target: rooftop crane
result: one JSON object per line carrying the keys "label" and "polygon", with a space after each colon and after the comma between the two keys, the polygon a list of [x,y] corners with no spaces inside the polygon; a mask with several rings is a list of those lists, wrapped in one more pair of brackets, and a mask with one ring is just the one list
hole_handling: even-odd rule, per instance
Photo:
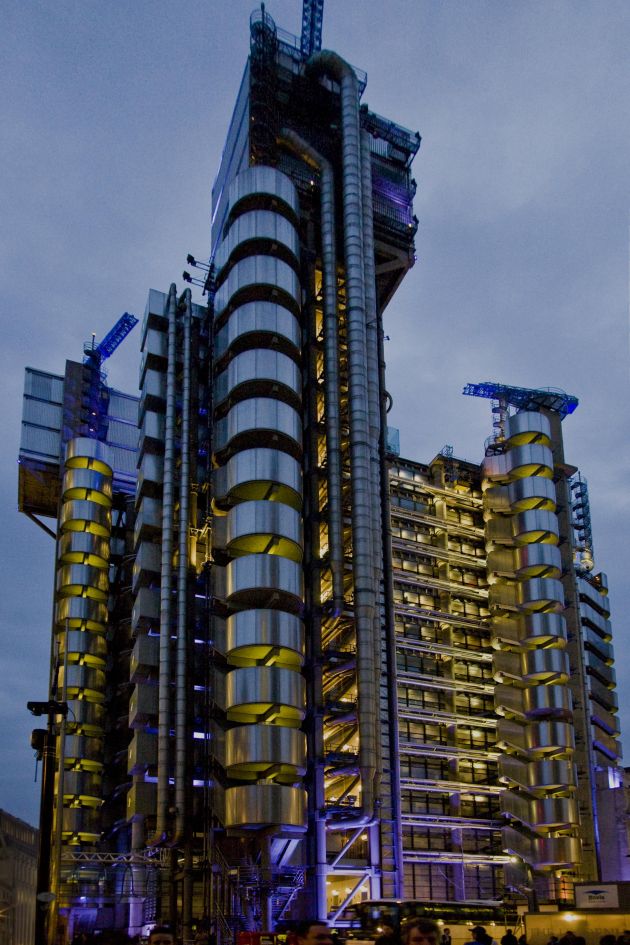
{"label": "rooftop crane", "polygon": [[138,318],[126,311],[98,345],[95,344],[95,335],[92,336],[92,341],[87,343],[84,347],[84,363],[99,369],[104,361],[110,357],[135,326],[138,322]]}
{"label": "rooftop crane", "polygon": [[568,394],[561,390],[552,388],[534,389],[515,387],[494,382],[487,381],[475,384],[469,383],[464,387],[463,394],[491,399],[504,402],[519,409],[532,410],[543,408],[556,411],[563,418],[574,411],[578,405],[578,398]]}
{"label": "rooftop crane", "polygon": [[322,40],[323,6],[325,0],[303,0],[301,43],[301,51],[303,56],[308,59],[313,53],[321,50]]}

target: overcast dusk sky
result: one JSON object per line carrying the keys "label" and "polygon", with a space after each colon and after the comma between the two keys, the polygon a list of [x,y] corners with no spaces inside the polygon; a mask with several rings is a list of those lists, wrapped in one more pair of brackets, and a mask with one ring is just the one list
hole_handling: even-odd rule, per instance
{"label": "overcast dusk sky", "polygon": [[[576,413],[564,421],[566,456],[589,479],[596,566],[609,574],[623,733],[630,746],[630,720],[628,490],[628,239],[629,227],[630,3],[622,0],[325,0],[323,43],[369,73],[364,99],[372,109],[423,135],[415,165],[418,260],[386,313],[388,383],[394,402],[390,423],[400,428],[402,454],[426,462],[448,442],[457,456],[480,462],[491,427],[490,402],[460,396],[465,382],[491,379],[519,386],[563,388],[581,399]],[[100,340],[125,309],[142,316],[148,289],[179,283],[187,252],[203,258],[209,255],[210,191],[248,50],[251,0],[4,0],[0,50],[2,80],[0,164],[0,269],[3,284],[2,395],[2,572],[0,668],[0,806],[36,824],[39,799],[29,735],[34,723],[24,704],[47,696],[54,542],[15,509],[23,369],[27,365],[62,374],[66,357],[78,360],[93,330]],[[137,328],[108,363],[110,385],[134,393],[137,387],[139,333]],[[280,28],[300,32],[301,0],[268,0],[266,7]]]}

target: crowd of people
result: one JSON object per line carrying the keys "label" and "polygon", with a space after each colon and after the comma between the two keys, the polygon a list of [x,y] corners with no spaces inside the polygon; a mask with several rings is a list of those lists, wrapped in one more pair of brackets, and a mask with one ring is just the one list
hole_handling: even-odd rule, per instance
{"label": "crowd of people", "polygon": [[[375,945],[452,945],[450,928],[441,928],[433,919],[414,917],[403,922],[398,932],[391,926],[382,923]],[[340,945],[338,933],[321,920],[312,919],[298,922],[293,928],[289,937],[293,945]],[[630,945],[630,930],[625,930],[621,935],[607,934],[599,938],[598,944],[568,930],[561,936],[552,935],[546,945]],[[481,925],[471,929],[471,938],[463,945],[527,945],[524,934],[518,937],[508,928],[498,943]],[[153,927],[149,935],[148,945],[178,945],[177,935],[169,926],[162,925]],[[100,945],[134,945],[133,940],[121,933],[103,933],[93,940]],[[194,945],[216,945],[216,935],[212,928],[204,928],[196,933]],[[87,936],[78,936],[72,945],[92,945]]]}

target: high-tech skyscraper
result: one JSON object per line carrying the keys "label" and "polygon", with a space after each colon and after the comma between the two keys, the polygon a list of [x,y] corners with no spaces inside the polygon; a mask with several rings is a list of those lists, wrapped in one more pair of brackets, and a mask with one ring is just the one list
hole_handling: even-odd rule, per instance
{"label": "high-tech skyscraper", "polygon": [[575,399],[492,384],[472,391],[496,398],[497,430],[482,468],[441,454],[427,466],[400,459],[388,437],[382,314],[415,257],[412,164],[420,138],[360,105],[366,77],[334,53],[318,51],[313,22],[299,41],[278,30],[264,10],[251,16],[251,49],[213,193],[213,246],[209,264],[198,267],[208,305],[193,304],[190,291],[151,292],[143,320],[139,399],[108,389],[101,365],[125,331],[87,349],[84,364],[67,363],[64,379],[29,370],[19,486],[23,511],[56,517],[57,569],[50,698],[68,707],[66,720],[53,716],[43,742],[56,744],[51,873],[70,935],[99,923],[138,931],[156,918],[179,917],[187,939],[196,920],[212,918],[222,939],[238,928],[269,928],[296,914],[336,917],[356,899],[404,896],[438,901],[495,900],[533,885],[545,899],[569,898],[572,878],[598,878],[596,811],[618,798],[616,723],[605,580],[591,577],[587,549],[575,563],[578,506],[587,496],[563,460],[560,421]]}

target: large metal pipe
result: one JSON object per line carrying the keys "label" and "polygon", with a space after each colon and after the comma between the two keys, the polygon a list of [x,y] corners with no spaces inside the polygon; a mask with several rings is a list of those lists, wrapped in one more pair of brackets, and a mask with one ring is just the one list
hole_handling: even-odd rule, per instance
{"label": "large metal pipe", "polygon": [[334,616],[341,614],[344,606],[344,573],[343,542],[340,413],[337,272],[334,194],[334,177],[332,167],[328,161],[297,133],[289,129],[282,129],[281,140],[289,146],[307,163],[320,170],[320,192],[324,319],[324,382],[326,413],[326,431],[329,556],[332,578]]}
{"label": "large metal pipe", "polygon": [[170,735],[171,717],[171,634],[173,534],[175,441],[177,335],[176,331],[177,303],[175,284],[170,285],[168,303],[168,331],[165,442],[163,482],[160,605],[159,687],[158,706],[158,751],[156,841],[162,840],[165,835],[169,788]]}
{"label": "large metal pipe", "polygon": [[[379,375],[381,423],[379,450],[379,465],[380,469],[384,606],[385,666],[387,678],[387,697],[389,719],[396,719],[398,712],[396,635],[394,602],[389,465],[387,459],[387,423],[388,401],[385,384],[385,369],[384,338],[382,327],[379,321],[377,336]],[[389,729],[391,812],[391,826],[394,855],[394,875],[395,895],[402,898],[404,890],[403,842],[401,817],[400,742],[399,725],[393,724]]]}
{"label": "large metal pipe", "polygon": [[[375,686],[378,691],[382,658],[382,615],[380,603],[380,591],[383,574],[381,510],[382,505],[379,456],[381,392],[378,337],[381,332],[377,310],[376,280],[374,246],[371,153],[369,132],[362,130],[361,135],[361,156],[363,215],[364,275],[366,315],[367,378],[370,432],[370,465],[372,496],[372,537],[374,586],[377,597],[374,613]],[[380,785],[375,783],[376,797],[380,792]],[[380,724],[377,738],[380,744]]]}
{"label": "large metal pipe", "polygon": [[184,307],[183,313],[182,386],[182,419],[181,426],[178,541],[176,685],[175,701],[175,794],[176,820],[175,839],[180,840],[185,833],[187,792],[186,776],[187,740],[187,672],[188,650],[187,615],[188,542],[189,532],[190,445],[191,361],[190,341],[191,337],[191,289],[186,289],[183,295]]}
{"label": "large metal pipe", "polygon": [[375,682],[374,633],[375,590],[374,585],[372,535],[372,500],[370,464],[370,439],[366,360],[366,324],[364,282],[360,129],[358,83],[353,70],[341,57],[329,51],[321,51],[309,60],[308,71],[326,73],[339,82],[341,87],[342,145],[344,234],[347,305],[350,435],[352,478],[352,501],[353,574],[357,653],[358,714],[359,734],[359,762],[362,790],[362,817],[372,819],[374,805],[374,779],[378,769],[377,712],[378,701]]}

